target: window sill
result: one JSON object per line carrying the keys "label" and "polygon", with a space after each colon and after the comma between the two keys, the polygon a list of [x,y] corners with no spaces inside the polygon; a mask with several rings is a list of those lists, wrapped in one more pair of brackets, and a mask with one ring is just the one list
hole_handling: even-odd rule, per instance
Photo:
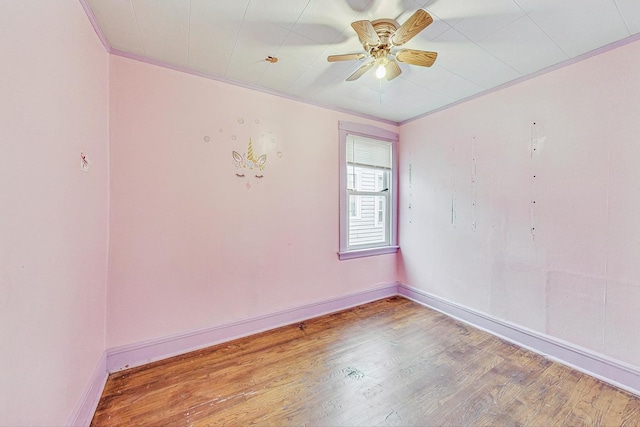
{"label": "window sill", "polygon": [[399,250],[399,246],[389,246],[348,251],[338,252],[339,258],[341,260],[353,259],[358,258],[379,255],[386,254],[395,253]]}

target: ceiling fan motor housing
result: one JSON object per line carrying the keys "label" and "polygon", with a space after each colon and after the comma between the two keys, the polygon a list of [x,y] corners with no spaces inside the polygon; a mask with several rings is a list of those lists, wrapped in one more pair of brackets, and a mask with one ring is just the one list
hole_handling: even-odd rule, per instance
{"label": "ceiling fan motor housing", "polygon": [[371,45],[365,41],[362,41],[364,49],[375,58],[388,54],[392,46],[390,40],[391,35],[399,28],[399,24],[396,20],[390,19],[377,19],[379,20],[370,21],[373,27],[380,40],[380,43],[375,45]]}

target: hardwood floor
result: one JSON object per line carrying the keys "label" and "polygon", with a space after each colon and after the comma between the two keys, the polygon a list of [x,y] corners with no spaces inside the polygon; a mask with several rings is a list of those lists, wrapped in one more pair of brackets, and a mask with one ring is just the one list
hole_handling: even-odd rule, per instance
{"label": "hardwood floor", "polygon": [[110,375],[92,423],[96,426],[160,425],[164,426],[251,425],[395,426],[400,425],[519,425],[536,426],[565,425],[638,425],[640,418],[640,398],[549,360],[400,297],[393,297],[334,314]]}

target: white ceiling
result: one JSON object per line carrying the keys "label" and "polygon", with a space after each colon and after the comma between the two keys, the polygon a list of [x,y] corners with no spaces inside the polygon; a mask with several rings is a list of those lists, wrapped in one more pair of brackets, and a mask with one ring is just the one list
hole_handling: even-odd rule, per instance
{"label": "white ceiling", "polygon": [[[395,122],[401,122],[577,57],[640,32],[640,0],[111,0],[86,0],[112,52],[187,70],[336,109],[346,110]],[[391,82],[376,79],[372,70],[355,82],[344,81],[362,62],[358,61],[327,63],[327,55],[362,52],[362,46],[350,25],[354,20],[386,18],[397,19],[400,25],[421,6],[433,16],[434,22],[403,47],[439,52],[435,66],[430,68],[401,64],[402,74]],[[280,59],[275,65],[264,61],[270,55]]]}

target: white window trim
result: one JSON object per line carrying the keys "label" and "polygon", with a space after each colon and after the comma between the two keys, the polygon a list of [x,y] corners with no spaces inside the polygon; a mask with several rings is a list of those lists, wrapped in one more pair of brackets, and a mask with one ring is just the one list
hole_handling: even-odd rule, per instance
{"label": "white window trim", "polygon": [[[339,218],[340,222],[339,259],[343,260],[392,253],[396,253],[399,249],[397,237],[398,223],[398,142],[399,138],[397,133],[382,129],[369,125],[339,121],[339,144],[340,164],[339,168],[340,200],[339,206],[340,210]],[[390,225],[390,245],[356,250],[348,250],[348,238],[347,234],[349,217],[349,206],[347,196],[347,165],[346,140],[348,134],[361,136],[390,142],[392,146],[392,161],[390,209],[391,218]]]}

